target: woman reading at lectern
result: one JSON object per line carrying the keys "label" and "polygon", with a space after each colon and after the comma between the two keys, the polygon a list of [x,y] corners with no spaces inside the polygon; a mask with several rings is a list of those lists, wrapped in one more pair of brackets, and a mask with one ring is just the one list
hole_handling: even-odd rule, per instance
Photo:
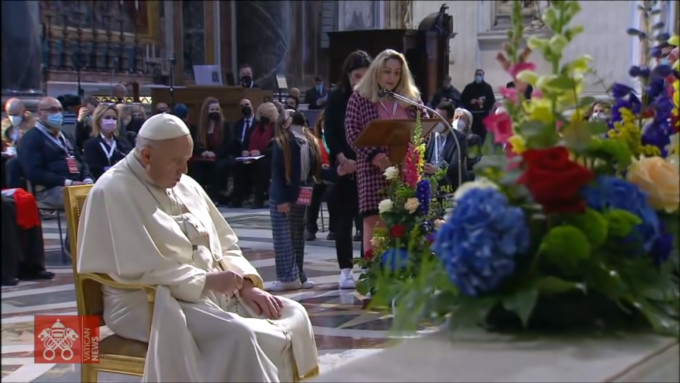
{"label": "woman reading at lectern", "polygon": [[384,224],[379,217],[378,206],[381,200],[385,198],[384,189],[388,186],[382,172],[388,167],[393,165],[388,158],[386,147],[360,147],[355,145],[356,139],[371,122],[378,119],[415,119],[417,112],[416,108],[403,102],[388,98],[379,98],[379,91],[383,89],[392,91],[421,104],[420,93],[415,84],[407,63],[403,55],[391,49],[387,49],[380,53],[371,64],[348,101],[345,123],[346,139],[357,155],[357,177],[360,214],[363,218],[363,247],[365,252],[372,248],[370,243],[375,226]]}

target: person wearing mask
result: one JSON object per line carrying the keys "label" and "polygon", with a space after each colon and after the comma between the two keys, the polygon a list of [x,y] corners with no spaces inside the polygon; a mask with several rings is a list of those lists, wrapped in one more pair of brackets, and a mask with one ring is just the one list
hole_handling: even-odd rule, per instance
{"label": "person wearing mask", "polygon": [[433,97],[431,104],[434,108],[442,102],[450,102],[453,106],[455,108],[459,106],[461,102],[461,95],[459,91],[453,86],[451,76],[447,75],[444,79],[442,83],[442,88],[438,91],[437,91]]}
{"label": "person wearing mask", "polygon": [[303,269],[304,259],[304,234],[306,205],[297,201],[303,188],[311,188],[316,183],[321,182],[321,159],[320,149],[316,139],[306,126],[304,114],[290,110],[282,110],[279,115],[276,125],[276,130],[272,152],[272,164],[269,208],[271,217],[277,280],[270,286],[269,291],[281,291],[313,288],[314,283],[307,278]]}
{"label": "person wearing mask", "polygon": [[328,93],[327,89],[324,86],[322,77],[316,76],[315,79],[315,87],[308,90],[305,95],[305,101],[308,105],[308,109],[312,110],[325,108],[324,107],[327,99]]}
{"label": "person wearing mask", "polygon": [[[243,99],[239,102],[242,118],[234,124],[232,146],[231,150],[232,154],[235,158],[244,156],[248,156],[249,138],[255,122],[253,110],[251,101],[247,99]],[[233,189],[229,199],[229,207],[234,208],[238,208],[242,206],[242,199],[248,192],[243,189],[247,186],[242,182],[234,182]],[[237,163],[235,167],[234,176],[234,181],[246,179],[244,174],[238,174],[246,168]]]}
{"label": "person wearing mask", "polygon": [[[344,166],[348,174],[338,177],[335,185],[330,204],[335,205],[335,242],[337,262],[340,270],[339,285],[340,289],[353,289],[357,286],[352,273],[353,265],[353,257],[352,228],[359,215],[359,199],[356,179],[357,157],[355,152],[347,140],[345,132],[345,120],[348,102],[355,86],[359,83],[371,64],[371,58],[365,51],[357,50],[348,55],[343,64],[340,86],[330,93],[325,111],[325,129],[326,141],[330,150],[330,164]],[[359,235],[363,226],[360,219],[356,226]]]}
{"label": "person wearing mask", "polygon": [[38,119],[35,129],[29,129],[20,141],[18,151],[19,161],[34,189],[37,201],[55,209],[64,209],[63,186],[90,184],[94,182],[87,165],[77,151],[71,138],[64,134],[61,130],[63,119],[63,109],[59,101],[53,97],[43,97],[38,104]]}
{"label": "person wearing mask", "polygon": [[[376,226],[385,226],[379,215],[378,205],[386,197],[385,190],[388,184],[383,175],[384,169],[393,165],[387,157],[387,147],[361,147],[354,144],[359,136],[373,120],[415,119],[417,114],[416,108],[400,101],[379,97],[379,93],[383,88],[398,93],[414,102],[423,103],[420,99],[420,92],[416,86],[404,56],[396,51],[388,49],[381,52],[372,63],[356,87],[348,102],[345,124],[347,142],[357,154],[357,177],[359,201],[359,211],[363,218],[363,244],[365,251],[372,249],[371,240]],[[422,117],[426,118],[428,114],[424,113]]]}
{"label": "person wearing mask", "polygon": [[229,176],[235,166],[234,157],[230,151],[230,145],[232,141],[231,128],[225,120],[218,100],[213,97],[207,97],[202,105],[197,129],[194,133],[194,154],[190,163],[190,173],[197,182],[207,188],[208,195],[217,203],[224,203],[226,199],[221,193],[226,190]]}
{"label": "person wearing mask", "polygon": [[3,177],[2,181],[4,186],[11,188],[21,188],[25,187],[24,176],[19,160],[17,158],[17,149],[19,141],[27,131],[36,126],[36,120],[32,113],[26,110],[25,105],[19,98],[9,98],[5,104],[5,111],[7,115],[2,121],[2,158],[3,172],[7,170],[7,177]]}
{"label": "person wearing mask", "polygon": [[609,110],[610,110],[609,106],[606,102],[602,101],[595,101],[591,106],[589,111],[585,119],[591,122],[601,122],[605,123],[609,121],[610,116],[609,115]]}
{"label": "person wearing mask", "polygon": [[240,85],[244,88],[259,88],[254,82],[253,73],[252,67],[248,64],[243,64],[239,69],[239,77]]}
{"label": "person wearing mask", "polygon": [[156,109],[155,114],[159,114],[168,112],[170,110],[167,103],[161,102],[160,102],[156,104]]}
{"label": "person wearing mask", "polygon": [[468,84],[464,89],[462,96],[462,106],[473,114],[472,132],[480,137],[482,143],[484,142],[487,132],[483,121],[490,113],[496,102],[493,90],[490,84],[484,82],[484,71],[478,68],[475,72],[474,81]]}
{"label": "person wearing mask", "polygon": [[85,142],[91,137],[93,128],[92,123],[92,117],[96,107],[99,105],[99,101],[95,97],[91,96],[84,100],[84,106],[79,109],[75,130],[76,142],[76,148],[82,153],[84,149]]}
{"label": "person wearing mask", "polygon": [[242,157],[263,157],[258,159],[238,162],[235,183],[244,186],[234,190],[239,194],[234,194],[232,202],[239,205],[247,196],[251,187],[254,189],[254,199],[251,208],[258,209],[264,207],[264,199],[269,184],[269,180],[271,160],[271,151],[272,139],[274,135],[274,126],[279,114],[277,107],[271,102],[261,103],[256,112],[256,122],[250,133],[247,149],[242,152]]}
{"label": "person wearing mask", "polygon": [[285,106],[284,104],[285,109],[290,109],[296,111],[298,110],[299,103],[299,99],[297,97],[290,95],[288,95],[285,100]]}
{"label": "person wearing mask", "polygon": [[92,122],[92,129],[91,138],[85,143],[84,154],[85,161],[96,181],[101,175],[127,155],[131,148],[127,139],[121,139],[118,135],[119,128],[118,117],[118,112],[114,105],[100,104],[94,111]]}
{"label": "person wearing mask", "polygon": [[[442,102],[437,107],[436,111],[447,119],[451,124],[454,129],[452,133],[442,122],[436,126],[433,134],[427,144],[425,155],[425,162],[424,173],[428,175],[432,175],[440,169],[447,169],[443,179],[439,180],[439,187],[449,193],[453,193],[459,186],[459,171],[458,167],[459,161],[459,153],[461,154],[462,172],[462,182],[468,181],[467,166],[467,136],[470,131],[472,123],[472,116],[470,112],[464,109],[460,108],[454,110],[453,105],[449,102]],[[461,148],[456,145],[456,138]]]}
{"label": "person wearing mask", "polygon": [[[523,95],[526,100],[531,100],[532,95],[533,91],[533,86],[530,84],[526,84],[525,90]],[[516,88],[516,85],[514,81],[511,81],[506,84],[506,88]]]}

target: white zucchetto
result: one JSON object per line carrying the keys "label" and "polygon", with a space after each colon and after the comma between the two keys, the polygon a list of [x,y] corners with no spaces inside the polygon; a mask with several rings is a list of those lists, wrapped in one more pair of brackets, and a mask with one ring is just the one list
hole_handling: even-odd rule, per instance
{"label": "white zucchetto", "polygon": [[138,136],[151,140],[161,141],[190,135],[190,131],[184,122],[177,116],[167,113],[161,113],[148,118],[143,124],[138,133]]}

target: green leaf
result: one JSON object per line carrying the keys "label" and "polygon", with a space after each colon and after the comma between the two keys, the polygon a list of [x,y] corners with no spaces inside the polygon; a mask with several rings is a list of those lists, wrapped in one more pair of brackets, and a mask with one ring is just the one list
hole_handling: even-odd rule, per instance
{"label": "green leaf", "polygon": [[558,294],[573,290],[577,290],[582,291],[585,295],[586,291],[586,287],[583,283],[579,283],[565,280],[557,277],[551,276],[541,277],[541,278],[537,280],[536,285],[538,289],[541,294]]}
{"label": "green leaf", "polygon": [[497,297],[487,297],[485,298],[467,299],[461,300],[459,304],[452,309],[451,316],[449,319],[449,329],[452,331],[462,328],[477,326],[483,322],[491,309],[500,301]]}
{"label": "green leaf", "polygon": [[626,297],[625,300],[632,304],[647,320],[657,332],[668,335],[677,336],[680,331],[680,327],[678,321],[670,317],[659,310],[646,300],[642,298]]}
{"label": "green leaf", "polygon": [[538,289],[533,285],[532,287],[525,289],[519,291],[513,295],[503,299],[503,306],[508,310],[516,313],[520,318],[524,327],[527,326],[529,319],[538,299]]}
{"label": "green leaf", "polygon": [[589,132],[593,135],[601,135],[607,132],[608,131],[608,127],[606,123],[600,122],[588,122],[587,124]]}
{"label": "green leaf", "polygon": [[584,233],[576,227],[568,225],[553,227],[543,238],[538,252],[542,255],[542,260],[551,265],[560,269],[565,275],[572,276],[580,275],[583,269],[584,261],[589,258],[591,250],[591,246],[588,239]]}
{"label": "green leaf", "polygon": [[530,121],[528,122],[524,122],[519,125],[517,129],[520,134],[526,138],[536,136],[541,134],[546,128],[544,123],[540,121]]}
{"label": "green leaf", "polygon": [[608,161],[614,161],[622,168],[626,168],[630,164],[632,155],[631,151],[625,143],[617,139],[599,139],[591,141],[591,146],[588,151],[591,155]]}
{"label": "green leaf", "polygon": [[577,154],[581,154],[586,152],[590,144],[592,138],[592,134],[588,129],[585,121],[576,121],[575,123],[564,125],[567,127],[563,130],[563,134],[562,136],[568,148]]}
{"label": "green leaf", "polygon": [[574,79],[566,76],[558,76],[558,77],[548,82],[547,85],[549,87],[555,88],[563,90],[571,90],[576,87],[576,83]]}
{"label": "green leaf", "polygon": [[560,34],[556,34],[550,39],[549,44],[552,50],[557,53],[562,53],[564,49],[565,49],[569,42],[566,37]]}
{"label": "green leaf", "polygon": [[640,30],[633,28],[628,28],[626,32],[627,32],[628,35],[633,36],[639,36],[642,32]]}
{"label": "green leaf", "polygon": [[566,30],[564,34],[566,39],[569,41],[571,41],[578,35],[584,32],[584,27],[580,25],[578,25],[573,27]]}
{"label": "green leaf", "polygon": [[608,235],[608,222],[599,212],[589,208],[585,212],[578,214],[570,214],[565,217],[566,222],[579,229],[583,233],[584,233],[593,247],[598,247],[604,244]]}
{"label": "green leaf", "polygon": [[642,222],[641,218],[634,214],[621,209],[611,209],[604,212],[604,217],[606,220],[610,236],[617,238],[622,238],[628,235],[634,227]]}
{"label": "green leaf", "polygon": [[658,22],[652,26],[652,29],[657,30],[661,30],[665,28],[665,23],[662,21],[660,21]]}

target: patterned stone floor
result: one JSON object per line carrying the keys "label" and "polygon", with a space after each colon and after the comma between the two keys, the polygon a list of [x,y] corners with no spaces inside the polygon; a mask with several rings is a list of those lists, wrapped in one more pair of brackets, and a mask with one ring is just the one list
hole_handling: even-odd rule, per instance
{"label": "patterned stone floor", "polygon": [[[290,293],[284,295],[300,302],[307,308],[313,324],[320,355],[322,373],[349,361],[373,353],[394,341],[388,331],[391,323],[391,316],[383,312],[369,312],[361,309],[361,296],[355,291],[339,290],[337,283],[338,272],[333,243],[325,240],[326,233],[319,232],[316,241],[307,242],[305,268],[310,279],[317,283],[313,289]],[[35,364],[33,357],[33,336],[34,316],[52,314],[76,314],[76,306],[71,264],[62,264],[56,220],[44,221],[44,236],[46,245],[48,269],[58,274],[54,280],[38,282],[22,282],[16,287],[2,287],[2,382],[69,382],[80,381],[79,366],[71,364]],[[268,285],[275,279],[274,258],[268,210],[232,209],[221,209],[239,236],[245,256],[257,267]],[[135,377],[102,373],[98,380],[105,382],[124,381],[140,381]],[[358,256],[358,244],[354,255]]]}

